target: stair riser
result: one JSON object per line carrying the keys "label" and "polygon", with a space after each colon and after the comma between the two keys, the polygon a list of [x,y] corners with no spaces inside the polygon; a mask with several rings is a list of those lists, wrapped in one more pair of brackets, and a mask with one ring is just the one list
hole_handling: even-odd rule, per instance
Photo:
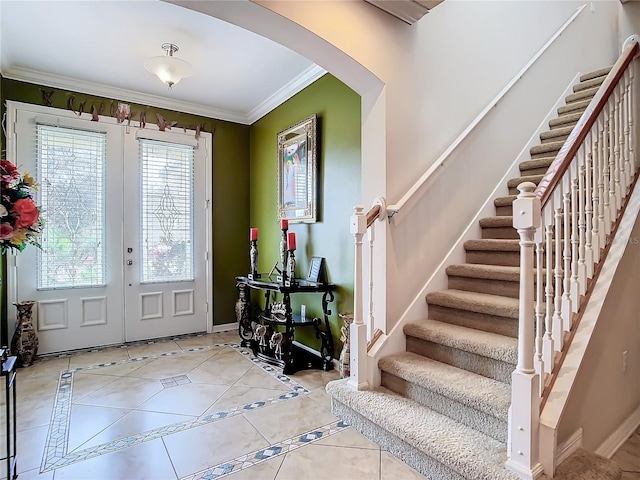
{"label": "stair riser", "polygon": [[583,106],[579,103],[567,105],[561,107],[557,109],[558,118],[564,115],[577,114],[583,114],[587,107]]}
{"label": "stair riser", "polygon": [[521,170],[521,172],[522,176],[537,175],[545,175],[548,169],[548,165],[547,167],[543,167],[530,169],[526,170]]}
{"label": "stair riser", "polygon": [[541,144],[542,144],[559,141],[566,141],[569,136],[569,134],[565,134],[567,135],[563,135],[545,138],[543,140],[541,137]]}
{"label": "stair riser", "polygon": [[332,397],[331,409],[333,414],[345,421],[353,428],[401,460],[408,465],[429,478],[441,480],[466,480],[462,476],[408,443],[403,439],[385,429],[333,398]]}
{"label": "stair riser", "polygon": [[512,206],[499,206],[501,207],[496,207],[496,216],[512,216],[513,209]]}
{"label": "stair riser", "polygon": [[519,234],[518,236],[517,230],[512,227],[498,227],[490,228],[486,227],[482,229],[482,239],[519,239]]}
{"label": "stair riser", "polygon": [[550,120],[549,125],[548,123],[549,128],[558,128],[570,126],[575,127],[579,119],[572,117],[568,114],[565,115],[561,116],[554,119]]}
{"label": "stair riser", "polygon": [[457,276],[448,275],[448,288],[452,289],[503,296],[514,298],[519,298],[519,281],[511,281],[480,278]]}
{"label": "stair riser", "polygon": [[554,157],[555,158],[560,149],[555,149],[557,150],[552,150],[544,152],[532,153],[531,152],[530,157],[532,160],[535,159],[550,157]]}
{"label": "stair riser", "polygon": [[518,321],[515,319],[450,308],[437,305],[429,305],[428,310],[429,318],[435,320],[452,324],[507,336],[517,338],[518,328]]}
{"label": "stair riser", "polygon": [[449,417],[469,427],[477,430],[503,443],[507,442],[508,425],[506,420],[502,420],[432,391],[419,385],[414,384],[387,372],[383,371],[381,376],[383,386],[397,393],[428,407],[433,410]]}
{"label": "stair riser", "polygon": [[570,104],[572,103],[579,102],[592,99],[595,95],[595,93],[591,91],[582,91],[568,95],[565,99],[566,104]]}
{"label": "stair riser", "polygon": [[515,368],[515,365],[510,364],[472,353],[467,352],[446,346],[427,341],[411,336],[407,336],[406,341],[406,350],[454,366],[507,384],[511,384],[511,375]]}
{"label": "stair riser", "polygon": [[519,252],[511,252],[487,251],[475,250],[466,252],[466,262],[473,264],[499,265],[506,266],[519,266],[520,262],[520,256]]}

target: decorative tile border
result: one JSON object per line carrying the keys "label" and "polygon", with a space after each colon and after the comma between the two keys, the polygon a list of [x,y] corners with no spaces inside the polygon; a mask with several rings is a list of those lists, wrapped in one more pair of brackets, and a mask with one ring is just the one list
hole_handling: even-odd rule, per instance
{"label": "decorative tile border", "polygon": [[[265,362],[255,358],[250,358],[251,352],[242,348],[237,343],[223,343],[210,346],[193,348],[183,352],[167,352],[156,355],[144,356],[71,369],[61,372],[53,411],[46,442],[40,472],[44,473],[52,470],[159,438],[168,435],[211,423],[249,411],[280,403],[311,392],[297,382]],[[86,371],[134,362],[171,356],[182,353],[206,351],[218,347],[231,347],[271,376],[287,387],[290,391],[261,401],[243,405],[200,416],[196,419],[172,424],[154,429],[85,449],[68,452],[68,437],[74,374],[79,371]],[[161,380],[162,382],[184,377],[189,381],[188,377],[182,375]]]}
{"label": "decorative tile border", "polygon": [[270,459],[279,456],[337,433],[350,426],[344,422],[339,420],[334,422],[274,444],[267,447],[208,468],[182,478],[179,480],[211,480],[220,478],[239,471],[246,469]]}

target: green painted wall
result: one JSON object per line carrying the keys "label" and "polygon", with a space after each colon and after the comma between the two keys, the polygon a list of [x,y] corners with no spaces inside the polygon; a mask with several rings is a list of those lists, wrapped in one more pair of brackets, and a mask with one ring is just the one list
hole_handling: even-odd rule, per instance
{"label": "green painted wall", "polygon": [[[214,325],[235,322],[234,306],[237,298],[234,277],[248,269],[249,262],[246,254],[245,241],[249,225],[249,146],[250,130],[249,126],[151,107],[131,104],[131,112],[146,111],[147,124],[155,124],[156,112],[169,120],[178,122],[177,127],[195,128],[196,124],[203,124],[205,132],[214,132],[213,141],[213,207],[212,211],[214,268],[213,291],[214,302],[213,309]],[[53,107],[66,109],[70,98],[74,96],[73,103],[77,111],[81,102],[85,102],[84,112],[91,112],[92,105],[104,104],[104,115],[109,115],[111,105],[117,105],[118,99],[109,99],[0,78],[0,96],[3,114],[5,100],[12,100],[26,103],[44,105],[43,91],[54,92],[51,98]],[[2,302],[0,311],[6,320],[6,305]],[[6,297],[0,295],[0,302]],[[2,138],[2,145],[7,145]]]}
{"label": "green painted wall", "polygon": [[[336,300],[332,305],[331,327],[336,345],[335,356],[339,355],[341,345],[339,341],[341,322],[338,312],[353,311],[353,291],[354,253],[353,238],[349,232],[349,218],[355,205],[360,201],[361,129],[361,108],[359,95],[331,75],[327,74],[258,121],[251,126],[251,192],[250,196],[251,226],[259,228],[259,270],[268,273],[278,258],[280,231],[276,213],[277,195],[277,151],[276,138],[278,133],[314,113],[318,115],[318,200],[319,214],[317,224],[290,224],[290,230],[296,233],[297,245],[296,256],[298,277],[305,277],[310,256],[326,257],[328,281],[338,285]],[[320,316],[321,295],[294,295],[292,308],[298,314],[301,302],[306,304],[307,315]],[[319,344],[310,329],[298,329],[295,338],[318,350]],[[249,234],[247,229],[243,237],[248,258]],[[254,294],[253,301],[263,300]]]}

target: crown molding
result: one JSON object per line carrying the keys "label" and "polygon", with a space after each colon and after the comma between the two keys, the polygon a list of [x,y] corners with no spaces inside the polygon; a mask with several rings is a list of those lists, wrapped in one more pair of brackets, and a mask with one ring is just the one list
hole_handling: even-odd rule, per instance
{"label": "crown molding", "polygon": [[314,64],[292,80],[247,114],[240,113],[157,96],[106,85],[38,71],[19,67],[10,67],[1,72],[2,76],[9,79],[56,88],[109,98],[115,98],[124,101],[191,114],[248,125],[260,118],[324,75],[327,71]]}
{"label": "crown molding", "polygon": [[302,90],[326,74],[326,70],[319,66],[314,64],[309,67],[300,74],[277,91],[248,113],[249,125],[258,120]]}

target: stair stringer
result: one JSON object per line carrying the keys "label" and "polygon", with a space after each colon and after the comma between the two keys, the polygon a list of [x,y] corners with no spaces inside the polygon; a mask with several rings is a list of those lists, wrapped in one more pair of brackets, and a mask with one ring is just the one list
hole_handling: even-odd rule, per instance
{"label": "stair stringer", "polygon": [[377,370],[371,376],[374,380],[373,387],[380,385],[380,371],[377,366],[381,358],[406,351],[406,339],[403,329],[406,324],[428,318],[428,307],[425,297],[427,293],[447,289],[448,283],[447,267],[465,262],[465,254],[464,243],[468,240],[481,238],[479,219],[495,215],[495,207],[493,202],[496,197],[508,194],[507,181],[512,178],[521,176],[519,166],[522,161],[530,160],[530,148],[540,144],[540,134],[549,129],[548,125],[549,121],[557,117],[557,109],[565,104],[566,97],[573,92],[572,88],[579,80],[581,73],[577,73],[545,116],[499,182],[466,228],[448,252],[446,256],[419,291],[390,332],[381,335],[378,340],[368,353],[368,365]]}
{"label": "stair stringer", "polygon": [[[611,246],[595,284],[569,349],[557,375],[557,379],[553,386],[548,399],[540,415],[540,455],[545,474],[552,477],[560,461],[582,446],[579,442],[574,442],[572,446],[561,451],[558,444],[564,440],[558,438],[558,428],[566,409],[570,393],[575,387],[578,374],[601,314],[611,283],[627,247],[630,243],[632,232],[640,211],[640,190],[636,184],[615,236],[612,240]],[[632,431],[639,427],[634,425]]]}

